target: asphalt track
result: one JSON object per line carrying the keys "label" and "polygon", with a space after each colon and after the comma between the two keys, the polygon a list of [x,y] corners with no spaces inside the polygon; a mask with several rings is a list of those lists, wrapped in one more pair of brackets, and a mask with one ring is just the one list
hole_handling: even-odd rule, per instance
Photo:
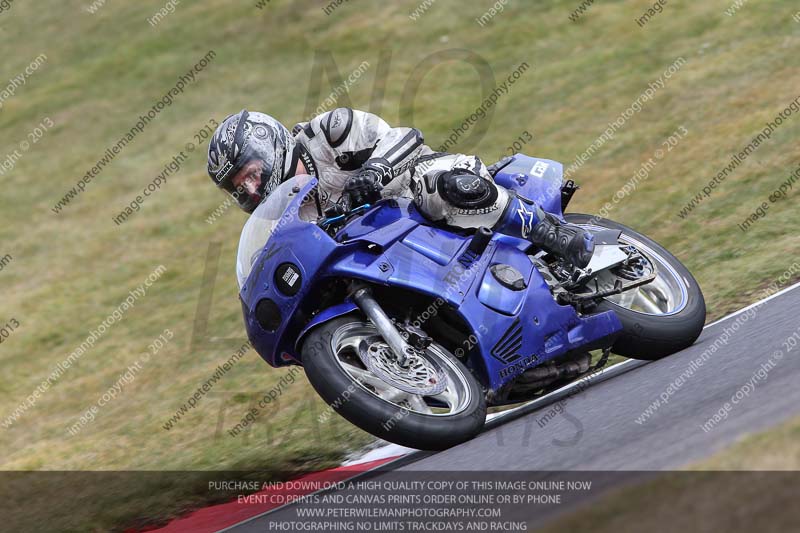
{"label": "asphalt track", "polygon": [[[713,454],[745,436],[770,428],[800,412],[800,343],[792,349],[786,340],[800,331],[800,288],[799,284],[707,326],[694,346],[665,359],[649,363],[630,361],[613,367],[599,376],[591,386],[565,391],[521,408],[488,424],[486,431],[471,441],[439,453],[415,453],[391,464],[391,469],[421,471],[649,471],[674,470]],[[297,519],[292,506],[285,506],[225,530],[238,533],[267,531],[267,521]],[[683,372],[685,377],[678,388],[645,420],[639,419],[643,412],[669,388]],[[725,419],[706,431],[701,427],[727,403],[731,406]],[[716,342],[718,349],[699,366],[691,364]],[[555,414],[556,406],[564,408],[562,413]],[[738,392],[741,398],[731,402]]]}

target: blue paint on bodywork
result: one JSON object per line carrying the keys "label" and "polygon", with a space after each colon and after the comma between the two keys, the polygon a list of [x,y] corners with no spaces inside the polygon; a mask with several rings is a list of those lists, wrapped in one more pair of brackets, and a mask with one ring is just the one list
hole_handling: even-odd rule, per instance
{"label": "blue paint on bodywork", "polygon": [[[622,329],[618,317],[611,311],[581,317],[572,306],[559,304],[526,252],[531,243],[514,237],[495,234],[484,252],[476,258],[466,253],[471,236],[435,227],[420,215],[411,201],[400,199],[379,202],[363,215],[352,219],[332,238],[315,224],[297,219],[289,220],[274,232],[258,258],[240,293],[248,336],[261,357],[272,366],[302,363],[298,347],[309,330],[328,320],[358,310],[348,299],[307,317],[305,311],[319,301],[320,294],[315,293],[321,281],[337,278],[359,279],[372,284],[424,294],[447,303],[467,326],[462,344],[455,352],[463,356],[486,387],[497,391],[525,370],[614,334]],[[549,212],[562,216],[560,189],[562,166],[557,162],[519,155],[495,177],[497,182],[538,203]],[[295,264],[301,276],[299,292],[292,296],[283,295],[275,285],[275,271],[282,263]],[[276,331],[265,331],[255,317],[256,305],[264,298],[272,299],[280,310],[282,321]],[[511,265],[522,275],[526,284],[522,290],[513,290],[500,284],[488,269],[495,264]],[[317,183],[312,179],[294,199],[297,204]]]}

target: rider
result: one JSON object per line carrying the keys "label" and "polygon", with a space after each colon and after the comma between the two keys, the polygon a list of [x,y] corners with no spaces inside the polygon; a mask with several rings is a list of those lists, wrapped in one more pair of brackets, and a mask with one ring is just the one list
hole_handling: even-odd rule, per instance
{"label": "rider", "polygon": [[578,226],[561,221],[529,200],[494,183],[492,176],[478,157],[434,152],[425,144],[420,130],[405,127],[393,128],[375,114],[346,108],[339,108],[294,126],[292,133],[270,115],[244,110],[225,119],[216,130],[209,144],[208,172],[216,185],[232,195],[244,211],[251,213],[281,182],[299,174],[312,174],[319,180],[318,197],[320,208],[325,209],[346,198],[355,206],[383,197],[412,196],[421,213],[432,222],[463,228],[489,227],[498,232],[523,238],[581,268],[589,264],[594,248],[593,236]]}

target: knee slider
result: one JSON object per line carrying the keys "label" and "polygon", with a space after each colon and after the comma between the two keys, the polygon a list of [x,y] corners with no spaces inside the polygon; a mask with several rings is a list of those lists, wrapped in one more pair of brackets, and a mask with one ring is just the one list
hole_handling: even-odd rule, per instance
{"label": "knee slider", "polygon": [[440,174],[438,178],[438,192],[446,201],[459,208],[481,208],[490,206],[496,201],[498,194],[496,186],[491,182],[476,174],[465,169],[454,169]]}

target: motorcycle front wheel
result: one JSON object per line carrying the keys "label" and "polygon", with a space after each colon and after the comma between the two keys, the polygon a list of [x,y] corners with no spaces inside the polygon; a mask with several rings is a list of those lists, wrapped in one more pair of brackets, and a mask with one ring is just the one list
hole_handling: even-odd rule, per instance
{"label": "motorcycle front wheel", "polygon": [[[311,385],[332,409],[360,428],[379,438],[408,447],[425,450],[442,450],[471,439],[481,431],[486,417],[486,404],[482,388],[466,367],[441,346],[434,342],[403,365],[398,365],[393,354],[372,323],[352,314],[326,322],[310,332],[302,344],[302,362]],[[380,372],[391,377],[402,389],[379,377]],[[365,363],[365,357],[370,357],[369,364]]]}
{"label": "motorcycle front wheel", "polygon": [[[698,283],[686,267],[673,255],[661,245],[644,235],[624,225],[608,219],[582,214],[571,213],[564,216],[568,222],[580,225],[589,230],[613,229],[621,231],[620,243],[633,247],[655,267],[657,275],[653,281],[638,288],[605,298],[597,306],[598,311],[612,310],[619,318],[624,328],[612,348],[613,353],[634,359],[653,360],[662,358],[691,346],[701,333],[705,322],[706,308],[703,295]],[[613,286],[613,279],[599,280]],[[601,273],[597,277],[609,276],[613,273]]]}

